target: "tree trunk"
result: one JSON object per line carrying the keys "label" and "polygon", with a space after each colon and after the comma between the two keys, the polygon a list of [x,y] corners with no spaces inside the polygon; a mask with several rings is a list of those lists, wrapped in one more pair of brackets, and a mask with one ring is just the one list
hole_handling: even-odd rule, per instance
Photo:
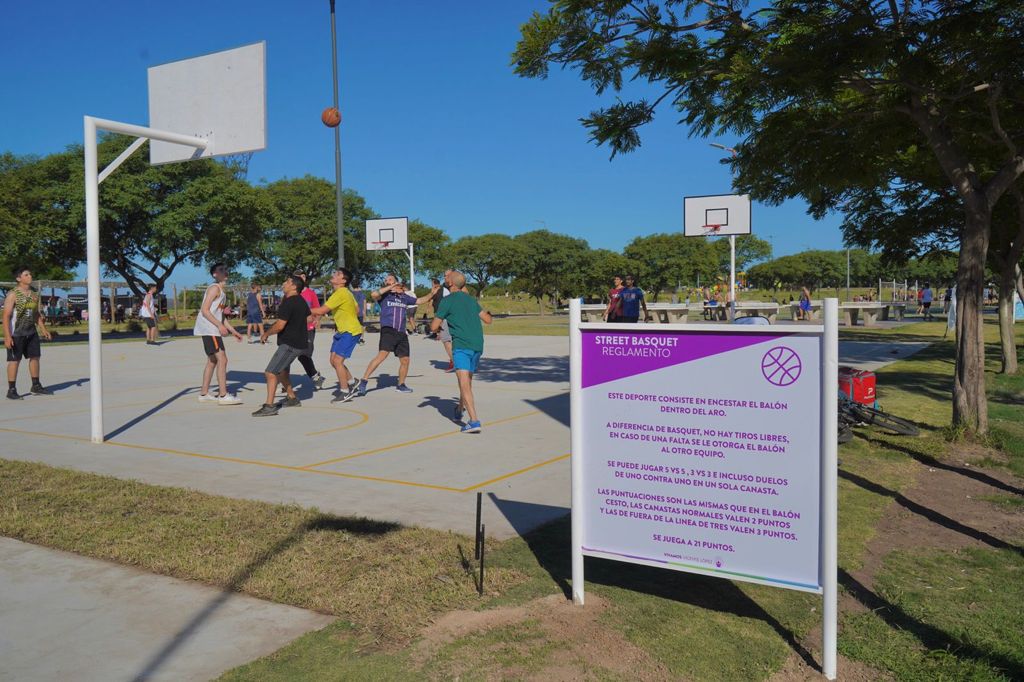
{"label": "tree trunk", "polygon": [[1014,317],[1015,269],[1013,264],[1009,268],[1003,267],[999,282],[999,301],[998,308],[1002,362],[1001,373],[1006,374],[1018,374],[1017,351],[1014,334]]}
{"label": "tree trunk", "polygon": [[985,393],[983,322],[983,295],[985,268],[988,248],[990,215],[988,208],[968,205],[965,209],[966,221],[961,238],[957,277],[957,318],[956,363],[953,390],[953,426],[962,426],[979,434],[986,434],[988,429],[987,398]]}

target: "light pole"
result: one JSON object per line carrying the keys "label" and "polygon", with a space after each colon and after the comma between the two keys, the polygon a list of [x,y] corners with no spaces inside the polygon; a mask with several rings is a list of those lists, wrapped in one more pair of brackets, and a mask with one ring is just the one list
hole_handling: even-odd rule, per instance
{"label": "light pole", "polygon": [[848,246],[847,251],[847,267],[846,290],[846,298],[847,302],[850,302],[850,249]]}
{"label": "light pole", "polygon": [[[730,309],[733,318],[735,315],[736,306],[735,287],[735,235],[729,235],[730,251],[730,279],[729,283],[730,299]],[[708,143],[713,147],[721,149],[730,152],[732,158],[736,157],[737,151],[733,148],[722,145],[718,143]]]}
{"label": "light pole", "polygon": [[[345,263],[343,223],[344,217],[342,198],[342,169],[340,135],[340,125],[334,127],[335,164],[336,178],[336,206],[338,249],[338,267],[344,267]],[[339,105],[338,70],[335,12],[335,0],[330,0],[330,8],[333,87],[333,107],[340,112]]]}

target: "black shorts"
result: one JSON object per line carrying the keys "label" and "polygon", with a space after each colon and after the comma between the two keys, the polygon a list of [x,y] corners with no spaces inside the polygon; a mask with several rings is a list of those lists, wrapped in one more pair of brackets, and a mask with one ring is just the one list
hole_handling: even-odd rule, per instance
{"label": "black shorts", "polygon": [[220,352],[225,350],[222,336],[202,336],[204,351],[207,356],[213,356]]}
{"label": "black shorts", "polygon": [[13,336],[13,347],[7,350],[7,358],[8,362],[17,362],[25,358],[32,359],[41,357],[41,345],[38,333],[35,332],[27,336]]}
{"label": "black shorts", "polygon": [[147,327],[151,329],[155,327],[156,323],[154,319],[150,317],[147,317],[143,318]]}
{"label": "black shorts", "polygon": [[304,349],[295,348],[286,344],[281,344],[277,348],[266,368],[265,371],[272,374],[278,374],[288,370],[293,361],[299,357],[304,353]]}
{"label": "black shorts", "polygon": [[639,316],[621,316],[616,319],[616,322],[623,323],[638,323],[639,319]]}
{"label": "black shorts", "polygon": [[924,310],[929,310],[932,304],[932,302],[923,302],[922,305]]}
{"label": "black shorts", "polygon": [[400,358],[410,356],[410,349],[408,337],[405,333],[386,326],[381,328],[379,344],[379,350],[391,353]]}

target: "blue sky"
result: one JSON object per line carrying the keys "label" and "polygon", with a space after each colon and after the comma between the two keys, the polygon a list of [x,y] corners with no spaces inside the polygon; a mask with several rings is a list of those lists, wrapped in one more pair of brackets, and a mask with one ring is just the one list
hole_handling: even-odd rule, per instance
{"label": "blue sky", "polygon": [[[668,107],[643,132],[643,147],[609,162],[609,150],[592,145],[578,120],[602,103],[572,72],[554,72],[546,81],[516,78],[508,64],[522,23],[547,4],[534,0],[503,0],[499,2],[337,0],[342,126],[343,185],[359,191],[381,215],[409,215],[446,230],[453,237],[493,231],[513,234],[543,227],[587,239],[593,247],[620,249],[635,236],[682,229],[682,197],[730,192],[730,176],[711,140],[730,146],[736,139],[692,140]],[[147,124],[146,70],[148,66],[263,40],[267,41],[268,147],[250,163],[251,181],[315,175],[334,180],[333,135],[319,121],[320,111],[332,102],[328,0],[167,2],[114,0],[93,4],[59,0],[47,3],[5,2],[0,38],[0,79],[5,97],[0,112],[0,150],[41,156],[81,142],[83,114],[140,124]],[[753,206],[753,232],[771,241],[777,256],[812,248],[842,248],[837,217],[818,222],[807,216],[802,201],[777,207]],[[203,275],[189,268],[171,279],[182,284],[200,281]]]}

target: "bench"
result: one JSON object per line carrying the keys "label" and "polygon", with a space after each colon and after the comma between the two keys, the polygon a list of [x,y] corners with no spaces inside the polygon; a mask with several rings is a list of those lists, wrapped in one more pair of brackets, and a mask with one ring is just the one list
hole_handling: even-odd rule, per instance
{"label": "bench", "polygon": [[842,303],[839,307],[845,326],[855,326],[859,316],[863,316],[864,322],[864,326],[876,326],[879,318],[888,310],[888,305],[883,303],[862,302],[858,303]]}
{"label": "bench", "polygon": [[[647,307],[651,322],[665,324],[685,324],[688,319],[689,307],[685,304],[661,303],[650,303]],[[602,304],[583,304],[581,309],[584,322],[601,322],[608,305]]]}

